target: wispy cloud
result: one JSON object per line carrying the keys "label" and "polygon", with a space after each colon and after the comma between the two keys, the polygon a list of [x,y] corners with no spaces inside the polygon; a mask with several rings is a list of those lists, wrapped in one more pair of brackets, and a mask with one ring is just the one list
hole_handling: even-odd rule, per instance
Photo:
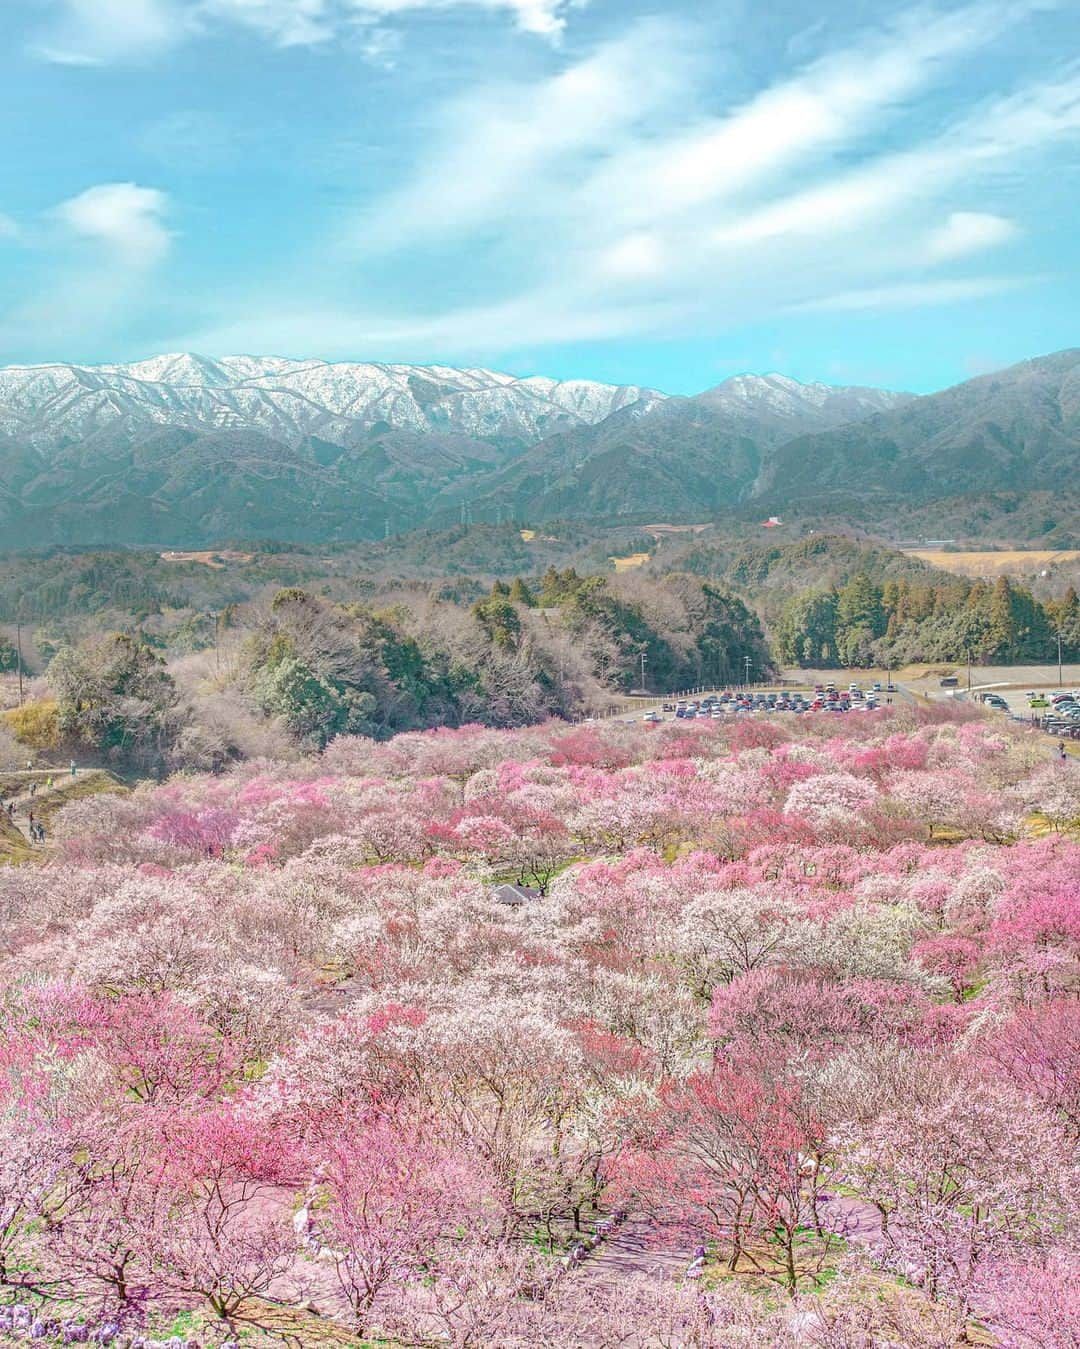
{"label": "wispy cloud", "polygon": [[[524,345],[614,337],[699,335],[790,311],[954,304],[1024,284],[1024,276],[965,276],[963,262],[1018,237],[1020,224],[992,207],[995,175],[1023,167],[1080,132],[1080,73],[1071,69],[976,103],[953,102],[950,115],[931,133],[908,115],[913,101],[948,83],[955,66],[976,57],[1043,2],[984,1],[941,10],[921,8],[773,81],[726,111],[702,113],[710,69],[698,26],[648,20],[528,86],[493,83],[443,108],[440,136],[428,143],[407,179],[354,220],[334,265],[338,294],[355,278],[356,305],[326,304],[314,316],[300,301],[249,323],[249,341],[229,323],[234,345],[272,344],[277,331],[298,346],[305,331],[319,350],[418,344],[452,353],[485,353],[512,339]],[[427,313],[386,313],[360,298],[376,269],[407,276],[450,240],[468,257],[477,299],[470,306],[432,304]]]}
{"label": "wispy cloud", "polygon": [[[552,40],[561,38],[573,0],[51,0],[53,18],[30,44],[33,51],[43,59],[60,64],[88,66],[148,61],[181,42],[210,34],[224,25],[247,30],[282,48],[315,46],[348,36],[357,29],[393,23],[409,15],[445,11],[486,11],[492,16],[508,18],[522,31]],[[381,60],[396,39],[375,29],[364,33],[359,49]]]}
{"label": "wispy cloud", "polygon": [[1014,221],[1002,216],[985,212],[956,211],[950,214],[944,224],[932,231],[927,241],[926,255],[929,262],[949,262],[1008,242],[1016,237],[1020,231]]}
{"label": "wispy cloud", "polygon": [[523,31],[551,38],[557,38],[564,30],[572,0],[345,0],[357,13],[382,18],[392,18],[410,11],[468,9],[484,9],[510,16]]}
{"label": "wispy cloud", "polygon": [[63,0],[54,7],[55,17],[32,41],[31,48],[43,59],[59,64],[88,66],[149,59],[170,48],[190,31],[192,12],[181,0]]}
{"label": "wispy cloud", "polygon": [[999,277],[990,276],[950,280],[937,280],[905,282],[865,289],[857,289],[821,295],[802,304],[790,306],[788,312],[861,312],[900,308],[926,307],[975,300],[990,295],[999,294],[1042,279],[1034,277]]}
{"label": "wispy cloud", "polygon": [[147,283],[167,257],[174,238],[166,222],[170,201],[163,191],[127,182],[97,184],[53,207],[23,230],[33,250],[49,259],[44,279],[0,317],[0,349],[32,350],[51,357],[87,332],[119,335],[130,324],[143,318],[154,303],[158,291]]}
{"label": "wispy cloud", "polygon": [[445,239],[473,231],[491,230],[508,221],[577,214],[582,203],[582,181],[602,160],[625,155],[649,136],[651,125],[677,103],[688,83],[703,74],[703,55],[693,45],[690,33],[683,26],[649,19],[553,75],[523,88],[520,83],[493,83],[448,105],[438,120],[442,131],[407,183],[378,202],[374,209],[354,224],[352,236],[364,250],[403,249],[431,238]]}
{"label": "wispy cloud", "polygon": [[[522,58],[504,73],[477,58],[460,79],[432,59],[386,83],[388,101],[367,121],[329,130],[360,149],[337,157],[297,213],[282,189],[282,211],[305,230],[291,260],[278,246],[260,282],[249,259],[197,296],[174,296],[174,313],[198,303],[203,321],[178,324],[160,340],[197,347],[485,358],[555,342],[715,335],[794,313],[959,304],[1042,279],[1048,267],[1030,258],[1043,226],[1022,185],[1052,190],[1054,172],[1080,135],[1080,68],[1022,52],[1025,25],[1053,14],[1056,0],[928,0],[915,6],[865,5],[880,21],[854,24],[840,6],[796,43],[735,40],[715,8],[670,0],[648,17],[622,21],[615,0],[393,0],[53,0],[52,59],[96,61],[148,60],[175,44],[225,33],[244,51],[256,41],[284,49],[330,47],[391,66],[403,35],[446,28],[419,20],[477,18],[541,39],[516,44]],[[72,197],[55,214],[66,230],[129,271],[165,263],[173,250],[168,201],[152,188],[111,182]],[[212,115],[194,106],[179,115],[163,109],[140,143],[165,173],[191,143],[204,165],[229,159],[215,145]],[[216,208],[209,190],[192,209],[208,217]],[[169,290],[166,264],[154,298]],[[390,103],[413,76],[420,83]]]}

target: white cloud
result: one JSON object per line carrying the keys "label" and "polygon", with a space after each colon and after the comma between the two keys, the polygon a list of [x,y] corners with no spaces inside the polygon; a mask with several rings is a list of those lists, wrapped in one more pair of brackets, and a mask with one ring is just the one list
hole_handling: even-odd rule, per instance
{"label": "white cloud", "polygon": [[933,262],[952,261],[1007,242],[1016,237],[1019,231],[1014,221],[991,213],[958,211],[950,214],[944,224],[930,234],[926,246],[927,260]]}
{"label": "white cloud", "polygon": [[922,307],[973,300],[1015,289],[1044,279],[1040,277],[976,277],[952,280],[904,282],[872,288],[850,290],[820,296],[801,304],[788,306],[788,312],[809,312],[822,311],[845,312],[876,311],[884,309]]}
{"label": "white cloud", "polygon": [[15,238],[19,233],[19,229],[15,221],[4,213],[0,212],[0,239],[5,238]]}
{"label": "white cloud", "polygon": [[618,277],[639,277],[660,274],[667,264],[667,256],[664,248],[655,235],[645,232],[639,232],[626,236],[612,245],[600,258],[600,266],[612,275]]}
{"label": "white cloud", "polygon": [[479,8],[511,16],[523,31],[551,38],[559,37],[566,25],[566,13],[570,6],[570,0],[346,0],[358,14],[384,18],[400,15],[407,12]]}
{"label": "white cloud", "polygon": [[181,39],[189,29],[190,12],[182,0],[61,0],[59,17],[34,41],[33,50],[42,58],[58,64],[95,65],[124,61],[140,61],[157,55]]}
{"label": "white cloud", "polygon": [[986,0],[938,15],[922,6],[910,11],[885,31],[859,38],[765,89],[728,113],[703,118],[672,136],[649,139],[608,163],[592,180],[589,200],[593,206],[651,215],[660,212],[675,215],[716,200],[730,200],[782,174],[803,171],[829,153],[863,140],[944,72],[947,65],[992,41],[1027,5]]}
{"label": "white cloud", "polygon": [[[428,145],[409,182],[386,196],[357,228],[362,248],[406,250],[428,239],[485,231],[525,237],[542,221],[552,250],[572,242],[571,253],[591,244],[601,267],[626,275],[639,270],[642,238],[650,238],[649,257],[677,260],[688,252],[828,230],[843,232],[895,202],[938,192],[943,182],[1016,149],[1020,135],[1042,139],[1063,130],[1064,105],[1038,113],[1031,99],[1004,100],[935,142],[860,160],[859,149],[954,63],[969,57],[1040,1],[983,0],[938,14],[920,7],[884,31],[853,39],[847,46],[776,82],[724,114],[687,116],[685,105],[699,102],[707,58],[697,33],[672,23],[645,22],[565,69],[526,88],[489,86],[443,109],[442,135]],[[836,168],[854,159],[858,168]]]}
{"label": "white cloud", "polygon": [[[509,17],[522,31],[558,40],[566,25],[566,13],[576,0],[50,0],[59,14],[35,40],[31,48],[42,58],[58,64],[95,65],[148,60],[187,39],[213,31],[224,23],[240,26],[283,48],[312,46],[346,36],[354,26],[392,20],[413,13],[472,9]],[[382,61],[393,38],[367,38],[360,49]]]}
{"label": "white cloud", "polygon": [[323,42],[334,36],[336,26],[334,9],[327,0],[201,0],[198,11],[205,17],[232,21],[253,30],[282,47],[309,46]]}
{"label": "white cloud", "polygon": [[600,162],[623,155],[647,136],[653,118],[662,118],[701,72],[703,59],[681,27],[649,19],[553,75],[530,85],[494,83],[446,106],[439,119],[442,132],[421,161],[409,183],[385,196],[356,228],[353,236],[365,250],[399,249],[433,238],[446,239],[475,229],[490,230],[511,219],[531,221],[552,215],[580,214],[582,183]]}
{"label": "white cloud", "polygon": [[[748,68],[729,81],[717,75],[716,30],[670,17],[636,21],[582,56],[543,55],[544,76],[511,81],[496,75],[439,107],[422,109],[429,131],[397,183],[374,198],[363,215],[332,221],[260,295],[237,290],[207,298],[202,326],[166,338],[169,346],[410,357],[420,350],[456,358],[571,340],[710,335],[785,314],[817,309],[844,312],[964,302],[1025,283],[1025,277],[965,275],[966,259],[1020,234],[1024,221],[1016,186],[1035,175],[1052,190],[1054,157],[1080,132],[1080,69],[1025,65],[1013,91],[974,96],[968,73],[993,66],[992,90],[1009,85],[1008,27],[1044,7],[1044,0],[940,0],[940,7],[907,8],[878,28],[852,31],[827,55],[764,78]],[[570,7],[555,0],[199,0],[199,24],[238,23],[283,46],[335,40],[350,28],[354,52],[369,38],[375,59],[388,59],[383,43],[409,15],[473,8],[554,39]],[[82,231],[136,256],[159,257],[168,245],[162,197],[127,200],[135,222],[119,228],[101,202],[81,205]],[[147,194],[130,183],[107,188]]]}
{"label": "white cloud", "polygon": [[171,236],[162,219],[168,204],[167,195],[156,189],[142,187],[130,182],[97,185],[62,203],[53,213],[74,235],[105,245],[113,259],[123,265],[139,268],[151,266],[161,260],[168,251]]}
{"label": "white cloud", "polygon": [[[1020,228],[992,206],[1002,176],[1011,182],[1080,131],[1080,71],[957,109],[926,137],[920,119],[905,119],[909,98],[945,78],[954,60],[973,56],[1028,7],[994,3],[933,15],[920,10],[917,23],[860,39],[809,68],[786,75],[726,114],[687,115],[701,104],[702,53],[691,31],[666,21],[641,24],[553,75],[513,89],[495,83],[443,108],[440,136],[427,144],[410,178],[354,226],[347,258],[331,256],[337,295],[348,296],[352,268],[357,305],[310,287],[329,301],[316,313],[302,301],[224,329],[232,344],[314,350],[430,350],[469,355],[558,341],[713,334],[773,315],[816,309],[849,311],[960,303],[1043,279],[1039,276],[925,276],[927,266],[956,267],[969,255],[1010,238]],[[413,278],[431,246],[440,254],[455,239],[476,285],[473,304],[429,302],[427,313],[378,309],[364,280],[378,274],[381,294],[398,268],[402,294],[417,296]],[[219,332],[184,339],[211,348]]]}

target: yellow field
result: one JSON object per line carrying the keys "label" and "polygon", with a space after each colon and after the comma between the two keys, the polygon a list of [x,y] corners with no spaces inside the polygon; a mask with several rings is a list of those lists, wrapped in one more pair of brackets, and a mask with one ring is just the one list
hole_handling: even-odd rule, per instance
{"label": "yellow field", "polygon": [[934,550],[906,549],[906,553],[937,567],[965,576],[978,577],[994,576],[1006,572],[1030,572],[1065,563],[1080,561],[1080,550],[1012,550],[957,552]]}
{"label": "yellow field", "polygon": [[649,560],[650,554],[645,551],[619,557],[610,557],[617,573],[639,567]]}

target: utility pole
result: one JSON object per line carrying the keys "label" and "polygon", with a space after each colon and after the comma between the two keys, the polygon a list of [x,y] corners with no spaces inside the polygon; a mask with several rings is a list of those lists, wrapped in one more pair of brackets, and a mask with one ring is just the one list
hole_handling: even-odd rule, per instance
{"label": "utility pole", "polygon": [[21,609],[17,615],[17,660],[18,682],[18,703],[20,707],[23,705],[24,698],[23,675],[23,660],[21,640],[21,633],[22,623]]}
{"label": "utility pole", "polygon": [[646,690],[645,669],[647,658],[645,648],[640,652],[641,674],[641,690],[643,694]]}
{"label": "utility pole", "polygon": [[969,694],[971,690],[971,655],[970,648],[966,649],[967,665],[967,690]]}
{"label": "utility pole", "polygon": [[1061,688],[1063,683],[1062,670],[1062,646],[1063,634],[1059,628],[1056,633],[1057,647],[1058,671],[1058,687]]}
{"label": "utility pole", "polygon": [[744,658],[745,673],[744,682],[745,687],[749,688],[750,680],[750,671],[752,663],[751,657],[747,655]]}

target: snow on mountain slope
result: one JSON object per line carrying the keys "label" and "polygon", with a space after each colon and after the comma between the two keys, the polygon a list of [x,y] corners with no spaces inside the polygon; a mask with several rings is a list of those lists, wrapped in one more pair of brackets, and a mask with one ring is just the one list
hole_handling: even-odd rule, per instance
{"label": "snow on mountain slope", "polygon": [[782,374],[771,373],[764,375],[740,375],[732,377],[697,397],[696,401],[716,410],[738,416],[749,414],[796,422],[802,426],[835,426],[847,421],[857,421],[876,412],[889,410],[910,399],[910,395],[877,388],[838,386],[816,383],[804,384]]}
{"label": "snow on mountain slope", "polygon": [[60,439],[85,437],[110,429],[129,437],[148,425],[258,431],[294,446],[309,435],[332,441],[348,441],[373,430],[452,433],[481,439],[499,438],[532,443],[553,432],[595,423],[644,397],[663,398],[657,391],[578,380],[560,381],[539,377],[523,378],[482,369],[233,356],[217,360],[186,353],[172,353],[129,364],[90,367],[64,364],[0,368],[0,434],[13,435],[32,447],[43,447]]}

